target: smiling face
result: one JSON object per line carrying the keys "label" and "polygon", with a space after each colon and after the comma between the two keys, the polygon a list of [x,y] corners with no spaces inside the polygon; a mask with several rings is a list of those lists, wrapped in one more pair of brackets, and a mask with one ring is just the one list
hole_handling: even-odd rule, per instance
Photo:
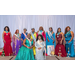
{"label": "smiling face", "polygon": [[61,29],[59,27],[58,32],[61,32]]}
{"label": "smiling face", "polygon": [[28,30],[24,29],[24,33],[26,33],[26,31]]}
{"label": "smiling face", "polygon": [[38,39],[41,40],[41,36],[38,36]]}
{"label": "smiling face", "polygon": [[17,34],[19,34],[19,30],[17,30]]}
{"label": "smiling face", "polygon": [[49,29],[50,33],[52,30],[51,26]]}
{"label": "smiling face", "polygon": [[32,29],[32,33],[35,32],[35,29]]}
{"label": "smiling face", "polygon": [[41,31],[42,30],[43,32],[43,27],[40,27],[39,30]]}
{"label": "smiling face", "polygon": [[31,36],[31,35],[32,34],[28,34],[27,36],[29,40]]}
{"label": "smiling face", "polygon": [[5,30],[8,31],[8,28],[6,26]]}
{"label": "smiling face", "polygon": [[70,28],[68,26],[67,31],[70,31]]}

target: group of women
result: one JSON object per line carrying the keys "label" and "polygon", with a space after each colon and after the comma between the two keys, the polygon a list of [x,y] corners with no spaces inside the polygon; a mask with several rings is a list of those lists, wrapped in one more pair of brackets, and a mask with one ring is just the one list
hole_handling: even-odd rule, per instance
{"label": "group of women", "polygon": [[[34,59],[39,60],[43,60],[45,59],[45,55],[48,55],[49,50],[48,46],[54,46],[54,55],[60,56],[63,57],[75,57],[74,46],[74,34],[71,30],[70,32],[71,29],[68,25],[65,29],[65,33],[62,32],[60,27],[59,29],[58,27],[57,31],[56,35],[53,31],[53,28],[51,27],[49,28],[49,32],[48,30],[45,34],[45,32],[42,26],[41,26],[37,32],[36,33],[34,28],[32,28],[30,33],[27,33],[27,29],[25,28],[23,33],[21,34],[20,34],[18,29],[16,30],[14,36],[13,34],[13,38],[10,31],[10,30],[8,26],[7,25],[4,29],[3,35],[3,39],[4,45],[3,49],[5,53],[5,56],[17,55],[16,56],[15,60],[36,60]],[[11,44],[12,41],[12,46]]]}

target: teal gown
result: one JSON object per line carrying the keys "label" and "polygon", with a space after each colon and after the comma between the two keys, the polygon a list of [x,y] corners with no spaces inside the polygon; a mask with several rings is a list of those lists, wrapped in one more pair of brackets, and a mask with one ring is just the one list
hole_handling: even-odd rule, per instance
{"label": "teal gown", "polygon": [[[19,51],[15,59],[16,60],[34,60],[33,49],[30,49],[24,46],[22,46],[19,50]],[[28,40],[26,39],[25,45],[26,44],[29,48],[30,46],[30,44]],[[33,39],[31,42],[31,45],[33,45]]]}
{"label": "teal gown", "polygon": [[74,46],[74,39],[69,43],[68,43],[72,37],[71,34],[70,30],[69,33],[68,31],[65,35],[65,39],[66,43],[65,45],[67,54],[67,56],[71,57],[75,57]]}

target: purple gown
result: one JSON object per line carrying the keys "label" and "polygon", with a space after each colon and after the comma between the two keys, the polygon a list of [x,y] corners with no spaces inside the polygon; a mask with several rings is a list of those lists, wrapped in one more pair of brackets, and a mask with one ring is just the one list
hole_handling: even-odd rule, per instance
{"label": "purple gown", "polygon": [[22,41],[19,39],[21,38],[19,38],[14,35],[13,36],[12,47],[13,55],[17,55],[19,50],[20,49],[22,45]]}

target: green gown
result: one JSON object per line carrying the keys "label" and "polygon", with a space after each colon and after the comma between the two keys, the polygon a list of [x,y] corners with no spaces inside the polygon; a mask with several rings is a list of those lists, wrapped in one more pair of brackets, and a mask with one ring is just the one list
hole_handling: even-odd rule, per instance
{"label": "green gown", "polygon": [[[30,49],[24,46],[22,46],[19,50],[19,51],[15,59],[16,60],[34,60],[33,49]],[[25,45],[26,44],[29,48],[30,46],[30,44],[28,40],[26,39]],[[31,45],[33,45],[33,39],[31,42]]]}

